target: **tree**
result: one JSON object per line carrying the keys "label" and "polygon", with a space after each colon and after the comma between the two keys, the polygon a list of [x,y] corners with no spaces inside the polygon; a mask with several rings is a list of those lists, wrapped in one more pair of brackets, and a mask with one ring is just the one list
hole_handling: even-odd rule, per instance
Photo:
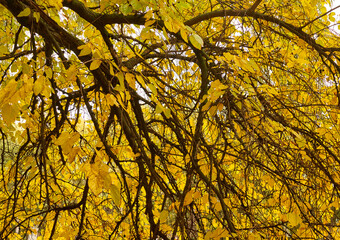
{"label": "tree", "polygon": [[334,10],[329,0],[296,1],[286,0],[226,1],[214,0],[208,1],[186,0],[171,1],[139,0],[0,0],[0,59],[1,63],[0,100],[1,165],[0,188],[0,239],[24,239],[34,235],[41,239],[267,239],[334,239],[339,237],[340,201],[340,148],[339,35],[334,29],[338,24]]}

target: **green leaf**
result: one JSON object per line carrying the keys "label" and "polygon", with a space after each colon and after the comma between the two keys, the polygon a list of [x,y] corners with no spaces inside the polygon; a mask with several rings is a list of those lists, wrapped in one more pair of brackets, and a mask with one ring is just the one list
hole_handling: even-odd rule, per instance
{"label": "green leaf", "polygon": [[143,6],[139,0],[131,0],[130,3],[134,10],[139,11],[143,9]]}
{"label": "green leaf", "polygon": [[133,10],[132,6],[128,3],[124,4],[120,6],[120,11],[125,15],[126,15],[130,14]]}

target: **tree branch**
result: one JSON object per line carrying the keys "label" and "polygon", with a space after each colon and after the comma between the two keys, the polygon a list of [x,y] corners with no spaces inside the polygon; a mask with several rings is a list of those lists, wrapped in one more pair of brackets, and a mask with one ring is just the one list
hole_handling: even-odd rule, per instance
{"label": "tree branch", "polygon": [[248,9],[247,13],[250,13],[255,11],[255,10],[262,1],[263,0],[256,0],[256,2]]}

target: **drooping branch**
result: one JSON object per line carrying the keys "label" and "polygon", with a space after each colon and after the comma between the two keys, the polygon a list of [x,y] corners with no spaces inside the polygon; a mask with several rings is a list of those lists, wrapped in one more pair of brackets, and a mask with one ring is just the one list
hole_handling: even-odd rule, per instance
{"label": "drooping branch", "polygon": [[[40,35],[45,39],[50,39],[50,42],[56,41],[60,47],[73,51],[84,64],[89,68],[92,61],[92,54],[87,55],[83,56],[79,56],[80,52],[80,46],[85,45],[85,43],[76,37],[71,34],[61,27],[52,19],[40,9],[39,14],[40,12],[41,18],[38,24],[31,16],[23,17],[17,17],[19,13],[23,11],[25,8],[30,7],[31,11],[35,11],[38,6],[29,0],[25,0],[31,5],[26,5],[21,2],[17,0],[12,1],[8,0],[6,4],[2,4],[8,8],[16,18],[20,24],[30,29],[32,24],[34,25],[36,32]],[[103,90],[107,92],[111,89],[110,80],[105,76],[110,76],[109,69],[105,68],[103,65],[98,68],[93,70],[90,70],[95,78],[99,83]]]}

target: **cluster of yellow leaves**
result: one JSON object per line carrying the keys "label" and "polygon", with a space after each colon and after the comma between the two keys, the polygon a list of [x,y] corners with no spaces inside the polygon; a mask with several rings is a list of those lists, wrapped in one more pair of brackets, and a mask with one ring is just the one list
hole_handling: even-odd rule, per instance
{"label": "cluster of yellow leaves", "polygon": [[[18,221],[24,221],[25,217],[81,201],[86,179],[90,190],[87,203],[71,211],[61,211],[54,237],[61,239],[74,238],[80,224],[81,208],[86,210],[85,236],[91,239],[91,234],[105,238],[114,231],[116,239],[151,238],[150,222],[154,222],[165,235],[175,234],[189,237],[191,228],[197,238],[204,240],[237,237],[259,239],[272,236],[279,237],[288,235],[313,238],[319,233],[333,232],[339,218],[339,197],[333,194],[339,183],[338,147],[340,142],[338,98],[336,86],[335,67],[328,63],[335,60],[334,55],[322,59],[305,39],[262,19],[240,16],[212,18],[189,26],[185,22],[196,16],[205,16],[222,10],[243,10],[252,6],[251,2],[189,1],[118,0],[112,1],[82,1],[81,5],[100,14],[121,12],[126,18],[142,14],[146,22],[141,26],[106,26],[104,31],[110,31],[111,42],[118,53],[122,66],[113,62],[111,54],[99,31],[91,23],[85,22],[69,9],[63,8],[63,1],[35,1],[43,5],[58,24],[86,42],[73,53],[65,54],[71,64],[67,69],[59,59],[54,59],[53,68],[44,66],[44,56],[38,54],[34,63],[30,63],[31,57],[21,59],[23,64],[4,62],[2,70],[11,64],[10,73],[0,85],[0,129],[13,137],[15,144],[29,141],[28,146],[18,159],[8,156],[2,164],[7,178],[1,177],[3,188],[0,192],[1,216],[8,216],[13,202],[25,208],[15,216]],[[314,42],[325,47],[337,45],[338,41],[327,28],[337,18],[335,13],[326,14],[325,1],[303,1],[299,2],[267,0],[255,10],[284,22],[299,27],[312,36],[318,35]],[[91,73],[107,68],[108,81],[118,80],[114,88],[88,90],[86,97],[76,82],[81,82],[84,90],[98,84]],[[40,225],[45,232],[41,239],[48,238],[53,228],[54,213],[48,213],[45,219],[32,217],[32,226]],[[32,15],[37,23],[41,20],[41,14],[26,7],[17,17],[24,18]],[[206,78],[208,91],[203,90],[202,64],[209,68]],[[28,32],[18,34],[19,46],[28,40]],[[0,45],[0,56],[6,56],[11,48]],[[5,35],[11,33],[5,23],[0,37],[8,41]],[[37,37],[36,45],[42,48],[45,40]],[[237,230],[233,230],[225,221],[229,217]],[[142,113],[138,112],[132,103],[141,105]],[[204,63],[195,56],[197,52],[203,55]],[[119,109],[120,113],[112,117],[112,109]],[[81,57],[89,57],[88,62],[80,62]],[[20,234],[14,232],[10,237],[19,238]],[[15,194],[18,188],[27,190]],[[17,185],[10,181],[20,179]],[[10,126],[16,125],[15,134]],[[32,101],[32,95],[40,96]],[[197,160],[197,167],[191,162]],[[106,147],[101,144],[104,139]]]}
{"label": "cluster of yellow leaves", "polygon": [[21,107],[25,104],[25,100],[29,98],[32,94],[33,82],[27,75],[24,75],[20,81],[18,82],[13,79],[6,84],[0,91],[0,105],[1,115],[3,119],[7,125],[11,125],[19,116],[19,111]]}
{"label": "cluster of yellow leaves", "polygon": [[99,160],[101,155],[99,151],[97,161],[94,162],[96,163],[85,163],[83,167],[82,166],[82,170],[88,178],[90,188],[97,197],[101,192],[105,190],[109,192],[115,204],[119,207],[121,202],[120,189],[119,183],[117,181],[113,182],[112,176],[109,172],[109,168],[106,164]]}

